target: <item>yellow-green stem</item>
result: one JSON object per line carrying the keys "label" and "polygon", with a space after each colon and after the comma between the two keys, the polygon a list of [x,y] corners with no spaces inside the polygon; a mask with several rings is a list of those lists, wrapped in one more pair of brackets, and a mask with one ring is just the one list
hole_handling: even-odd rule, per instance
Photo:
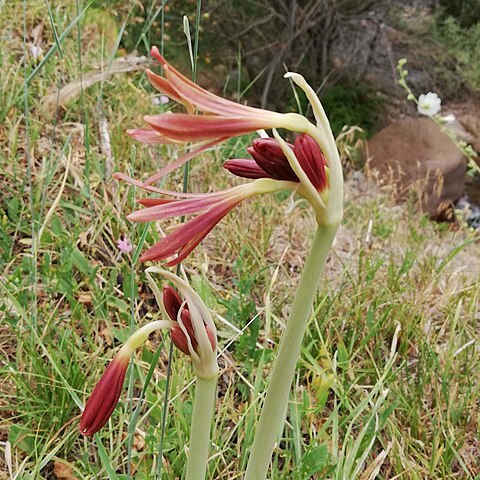
{"label": "yellow-green stem", "polygon": [[280,345],[271,376],[263,408],[260,417],[245,476],[245,480],[265,480],[278,433],[282,430],[282,425],[287,406],[291,386],[294,376],[297,362],[300,355],[302,343],[307,324],[312,311],[312,307],[324,266],[337,231],[339,225],[318,226],[304,269]]}
{"label": "yellow-green stem", "polygon": [[217,388],[217,375],[208,379],[197,377],[196,384],[191,426],[189,450],[187,469],[185,480],[205,480],[208,458],[208,453],[210,442],[210,434],[214,410]]}

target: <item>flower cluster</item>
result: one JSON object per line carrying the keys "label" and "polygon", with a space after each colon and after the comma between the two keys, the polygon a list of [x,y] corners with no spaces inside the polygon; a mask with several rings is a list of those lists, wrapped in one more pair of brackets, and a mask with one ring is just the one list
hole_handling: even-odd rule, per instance
{"label": "flower cluster", "polygon": [[[110,363],[88,400],[81,418],[79,430],[85,436],[92,435],[97,432],[105,425],[112,414],[119,400],[129,362],[136,349],[145,343],[152,332],[161,329],[169,330],[173,342],[179,350],[191,357],[198,377],[211,378],[219,372],[216,357],[217,342],[215,326],[208,310],[194,290],[183,280],[170,272],[159,269],[151,266],[146,272],[149,283],[153,291],[165,319],[151,322],[142,327],[130,337]],[[169,285],[165,285],[162,294],[150,273],[160,273],[174,284],[176,289]]]}
{"label": "flower cluster", "polygon": [[[295,113],[279,113],[238,104],[219,97],[203,89],[182,75],[161,56],[157,48],[153,47],[151,53],[163,66],[164,77],[147,70],[147,75],[153,86],[163,94],[183,105],[188,113],[166,113],[144,117],[147,127],[128,131],[129,135],[141,142],[155,144],[199,142],[197,148],[175,160],[142,183],[121,173],[114,174],[117,179],[124,180],[148,191],[163,195],[159,198],[144,198],[137,201],[146,208],[128,215],[129,220],[137,222],[158,221],[192,214],[196,215],[160,240],[141,257],[140,261],[155,261],[168,259],[168,266],[176,265],[186,258],[224,216],[241,202],[250,197],[286,189],[294,191],[306,198],[314,208],[318,222],[322,224],[338,224],[342,215],[343,182],[340,162],[334,139],[322,107],[314,92],[300,75],[291,73],[287,74],[306,94],[311,103],[317,122],[316,127],[304,117]],[[205,194],[182,194],[153,187],[155,182],[202,151],[230,137],[248,133],[260,130],[265,138],[256,139],[247,150],[252,159],[232,159],[225,162],[224,167],[235,175],[255,181],[223,191]],[[296,133],[293,145],[285,141],[278,133],[278,127]],[[272,130],[273,138],[267,136],[264,130]],[[329,193],[334,190],[335,196]]]}

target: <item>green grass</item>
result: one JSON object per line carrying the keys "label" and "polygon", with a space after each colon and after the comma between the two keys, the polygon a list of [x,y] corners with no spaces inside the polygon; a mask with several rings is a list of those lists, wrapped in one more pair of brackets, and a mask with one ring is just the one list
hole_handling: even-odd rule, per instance
{"label": "green grass", "polygon": [[[89,14],[75,25],[76,6],[64,1],[61,8],[50,4],[63,55],[53,54],[28,84],[28,130],[25,123],[22,23],[22,2],[0,3],[2,68],[0,72],[0,116],[0,164],[4,193],[0,201],[0,287],[3,295],[0,305],[0,468],[15,478],[53,478],[62,466],[78,479],[127,478],[129,447],[132,473],[137,479],[155,478],[164,407],[169,341],[155,335],[139,354],[121,401],[109,423],[94,440],[78,436],[79,403],[83,403],[131,327],[131,318],[139,325],[159,315],[139,262],[131,277],[131,258],[119,255],[115,241],[126,234],[136,246],[142,243],[142,226],[133,227],[124,217],[131,211],[135,193],[109,179],[99,133],[99,104],[103,109],[111,139],[115,171],[134,171],[144,179],[177,152],[176,148],[136,146],[124,133],[126,128],[141,125],[141,115],[159,110],[149,101],[153,93],[141,72],[120,74],[82,91],[52,116],[42,108],[44,96],[57,92],[58,87],[87,75],[94,64],[110,61],[120,28],[101,30],[109,21],[95,23]],[[304,344],[283,437],[274,455],[271,479],[343,478],[462,479],[480,476],[480,439],[478,435],[480,360],[478,347],[480,247],[470,232],[431,223],[412,207],[398,207],[380,193],[360,193],[350,185],[345,220],[329,261]],[[221,373],[208,478],[242,478],[272,359],[315,225],[311,213],[303,202],[290,214],[285,214],[290,200],[279,194],[247,202],[226,218],[184,264],[194,286],[218,316]],[[162,478],[181,478],[184,470],[192,406],[193,372],[188,359],[174,351],[163,443]],[[235,182],[221,168],[222,159],[242,155],[248,138],[230,141],[194,160],[190,168],[189,191],[214,191]],[[27,2],[26,34],[43,21],[43,51],[55,45],[46,2]],[[133,437],[129,437],[130,409],[137,406],[154,354],[161,346],[160,357],[144,395]],[[144,242],[150,246],[160,234],[156,225],[149,226]],[[169,176],[167,187],[182,188],[182,171]],[[31,187],[27,173],[26,135],[30,145]],[[28,60],[26,74],[30,75],[38,64]],[[74,25],[70,34],[61,38],[68,25]],[[131,380],[132,400],[126,393]],[[186,46],[178,55],[187,58]],[[197,6],[192,2],[191,20]],[[69,171],[62,189],[67,164]]]}

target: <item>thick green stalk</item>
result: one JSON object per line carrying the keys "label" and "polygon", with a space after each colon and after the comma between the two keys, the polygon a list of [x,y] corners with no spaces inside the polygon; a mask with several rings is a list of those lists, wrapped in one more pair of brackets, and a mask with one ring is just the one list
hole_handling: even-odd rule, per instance
{"label": "thick green stalk", "polygon": [[216,375],[208,379],[197,377],[194,402],[193,408],[187,469],[185,480],[205,480],[208,458],[208,453],[210,442],[210,434],[214,410],[217,388],[217,381],[218,377]]}
{"label": "thick green stalk", "polygon": [[298,359],[300,355],[302,343],[307,324],[312,311],[312,307],[324,266],[337,231],[339,225],[325,226],[319,225],[306,261],[304,269],[280,345],[271,376],[263,408],[260,417],[245,476],[245,480],[264,480],[266,477],[277,437],[281,430]]}

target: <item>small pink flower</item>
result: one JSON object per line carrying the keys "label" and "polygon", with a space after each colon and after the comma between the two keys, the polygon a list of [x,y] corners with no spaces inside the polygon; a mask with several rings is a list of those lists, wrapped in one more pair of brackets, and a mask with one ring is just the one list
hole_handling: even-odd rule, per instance
{"label": "small pink flower", "polygon": [[127,237],[123,237],[117,241],[117,244],[118,248],[122,253],[127,254],[131,252],[133,248],[133,246]]}

